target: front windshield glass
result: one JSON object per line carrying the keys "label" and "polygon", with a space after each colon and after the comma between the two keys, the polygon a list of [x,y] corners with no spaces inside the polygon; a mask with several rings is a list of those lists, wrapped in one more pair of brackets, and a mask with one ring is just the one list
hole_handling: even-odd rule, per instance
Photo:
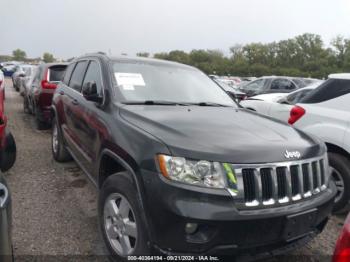
{"label": "front windshield glass", "polygon": [[115,79],[118,87],[126,101],[140,102],[151,101],[164,101],[178,103],[212,103],[237,107],[234,101],[216,84],[207,76],[199,70],[171,65],[143,63],[135,63],[115,62],[112,66]]}

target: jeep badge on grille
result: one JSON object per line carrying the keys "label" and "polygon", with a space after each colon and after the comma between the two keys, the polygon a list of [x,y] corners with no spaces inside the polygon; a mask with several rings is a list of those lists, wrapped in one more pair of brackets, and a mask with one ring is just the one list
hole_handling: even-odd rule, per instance
{"label": "jeep badge on grille", "polygon": [[295,158],[299,159],[301,156],[300,152],[298,151],[290,151],[286,150],[284,156],[288,159]]}

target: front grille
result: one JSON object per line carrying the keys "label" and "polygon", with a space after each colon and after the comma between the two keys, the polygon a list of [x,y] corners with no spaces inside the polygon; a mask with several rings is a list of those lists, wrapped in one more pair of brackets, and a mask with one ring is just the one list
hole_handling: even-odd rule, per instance
{"label": "front grille", "polygon": [[283,163],[254,165],[233,165],[234,170],[237,178],[238,193],[244,200],[245,206],[250,207],[279,205],[304,199],[319,193],[327,188],[328,176],[326,170],[328,170],[328,161],[323,157],[313,159],[296,161]]}

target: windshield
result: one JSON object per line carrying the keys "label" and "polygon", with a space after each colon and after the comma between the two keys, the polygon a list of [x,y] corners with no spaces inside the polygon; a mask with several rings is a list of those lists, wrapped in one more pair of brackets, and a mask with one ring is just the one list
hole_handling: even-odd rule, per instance
{"label": "windshield", "polygon": [[127,63],[115,62],[113,65],[114,76],[118,87],[124,97],[128,101],[140,102],[151,101],[164,101],[178,103],[212,103],[237,107],[234,101],[223,90],[201,71],[195,69],[168,65],[161,65],[141,63]]}

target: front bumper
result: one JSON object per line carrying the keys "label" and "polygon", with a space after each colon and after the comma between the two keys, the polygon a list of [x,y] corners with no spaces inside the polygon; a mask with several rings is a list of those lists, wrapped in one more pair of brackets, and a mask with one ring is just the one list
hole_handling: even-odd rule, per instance
{"label": "front bumper", "polygon": [[[269,208],[257,210],[238,210],[232,198],[227,191],[202,188],[197,188],[193,191],[194,187],[168,182],[160,178],[158,174],[146,171],[142,171],[142,175],[146,186],[145,195],[150,237],[155,248],[165,254],[190,254],[194,255],[205,254],[223,255],[223,254],[240,256],[244,254],[255,255],[282,249],[320,233],[326,224],[332,210],[336,190],[332,181],[329,188],[314,198],[282,207]],[[184,227],[188,223],[198,223],[198,230],[193,234],[187,234]]]}

